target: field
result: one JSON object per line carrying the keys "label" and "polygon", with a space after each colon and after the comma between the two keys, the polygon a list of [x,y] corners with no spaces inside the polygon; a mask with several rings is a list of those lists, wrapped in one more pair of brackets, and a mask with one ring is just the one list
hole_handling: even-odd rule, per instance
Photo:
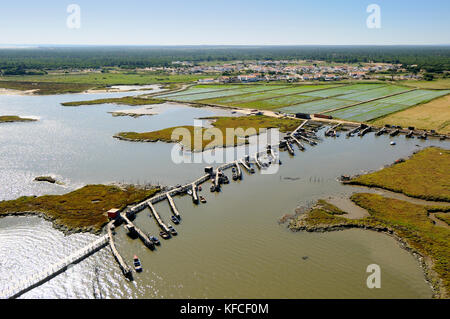
{"label": "field", "polygon": [[[450,93],[450,90],[434,90],[414,89],[409,87],[382,83],[355,83],[349,84],[295,85],[264,85],[258,84],[244,85],[198,85],[181,92],[161,95],[159,98],[185,102],[208,104],[252,109],[282,111],[288,113],[324,113],[340,119],[364,122],[373,120]],[[444,122],[449,120],[447,116]]]}
{"label": "field", "polygon": [[243,108],[260,109],[266,110],[277,109],[286,106],[299,103],[311,101],[317,98],[301,95],[289,95],[275,98],[258,101],[254,101],[243,103],[235,104],[235,106]]}
{"label": "field", "polygon": [[265,85],[250,85],[246,86],[236,86],[236,88],[225,90],[217,90],[209,92],[196,94],[186,94],[178,96],[172,100],[183,102],[196,102],[201,100],[205,100],[213,98],[224,97],[244,94],[249,93],[261,92],[278,88],[280,88],[283,86]]}
{"label": "field", "polygon": [[389,85],[391,86],[385,86],[365,91],[352,93],[341,96],[338,97],[341,99],[349,100],[359,102],[371,100],[377,98],[407,91],[412,89],[399,86]]}
{"label": "field", "polygon": [[334,97],[367,90],[375,89],[384,86],[381,84],[356,84],[352,85],[348,85],[330,89],[326,90],[322,90],[314,92],[305,93],[304,95],[316,97],[328,98],[329,97]]}
{"label": "field", "polygon": [[409,108],[400,112],[394,113],[380,119],[376,119],[372,124],[382,126],[386,124],[399,125],[404,127],[409,126],[413,126],[420,129],[432,129],[445,134],[450,134],[450,95],[446,95],[446,96],[438,98],[430,102]]}
{"label": "field", "polygon": [[[348,108],[327,113],[327,114],[337,118],[354,121],[368,121],[376,119],[392,113],[404,110],[412,106],[429,101],[433,99],[450,93],[450,90],[442,90],[438,91],[434,90],[416,90],[380,99],[375,101],[361,104]],[[445,114],[434,114],[445,121],[450,120],[450,118],[442,116]]]}
{"label": "field", "polygon": [[310,102],[294,105],[287,107],[281,108],[280,111],[291,113],[295,113],[299,112],[312,114],[341,107],[348,105],[354,104],[354,101],[350,101],[330,98],[328,99],[323,99],[317,100]]}
{"label": "field", "polygon": [[394,112],[400,111],[409,107],[404,105],[398,104],[392,104],[386,103],[381,100],[365,103],[355,106],[327,113],[327,114],[337,118],[353,121],[358,121],[363,122],[371,120],[382,116]]}

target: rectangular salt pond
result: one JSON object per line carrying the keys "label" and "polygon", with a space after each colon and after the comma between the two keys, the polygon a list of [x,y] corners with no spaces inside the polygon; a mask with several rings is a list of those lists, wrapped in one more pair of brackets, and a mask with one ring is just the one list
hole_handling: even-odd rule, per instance
{"label": "rectangular salt pond", "polygon": [[355,84],[353,85],[343,86],[329,89],[325,90],[321,90],[313,92],[304,93],[304,95],[310,96],[321,97],[325,98],[340,95],[357,92],[373,89],[374,89],[385,86],[382,84]]}
{"label": "rectangular salt pond", "polygon": [[394,86],[388,85],[390,86],[387,86],[360,92],[355,92],[341,96],[339,97],[346,100],[350,100],[358,102],[359,101],[361,102],[370,100],[397,93],[404,92],[405,92],[412,89],[410,88],[398,86]]}
{"label": "rectangular salt pond", "polygon": [[236,106],[245,108],[266,109],[272,109],[282,107],[288,105],[296,104],[313,100],[318,98],[301,95],[291,95],[285,96],[269,99],[244,103],[240,104],[236,104]]}
{"label": "rectangular salt pond", "polygon": [[284,112],[291,113],[297,113],[299,112],[312,114],[329,110],[348,105],[354,104],[354,101],[350,101],[330,98],[331,99],[325,99],[294,105],[287,107],[280,108],[279,110]]}

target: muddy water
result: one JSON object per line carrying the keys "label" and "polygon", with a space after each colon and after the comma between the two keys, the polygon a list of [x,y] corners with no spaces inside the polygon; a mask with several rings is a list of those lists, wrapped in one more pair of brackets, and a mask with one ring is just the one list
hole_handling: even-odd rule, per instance
{"label": "muddy water", "polygon": [[[292,157],[285,153],[281,154],[282,164],[278,173],[270,175],[256,174],[224,186],[221,194],[210,193],[207,186],[202,192],[209,202],[195,207],[188,196],[174,198],[182,217],[182,223],[176,226],[178,236],[162,243],[156,251],[151,252],[138,241],[130,239],[122,228],[117,231],[116,244],[130,266],[134,253],[140,257],[144,270],[132,283],[124,279],[108,249],[103,250],[41,286],[25,294],[23,298],[92,298],[101,296],[111,298],[400,298],[430,298],[431,292],[417,261],[389,236],[369,231],[352,230],[329,233],[292,233],[276,221],[284,213],[292,213],[296,207],[309,205],[319,198],[344,196],[353,192],[355,188],[339,185],[336,176],[377,169],[424,146],[437,145],[448,148],[449,142],[408,140],[397,136],[397,146],[389,146],[389,137],[375,137],[370,134],[365,137],[329,139]],[[76,100],[71,95],[32,100],[8,99],[21,106],[22,113],[42,116],[44,125],[40,129],[19,125],[0,128],[0,139],[2,172],[0,176],[3,200],[29,194],[62,193],[85,183],[117,181],[160,181],[166,184],[183,183],[203,174],[203,164],[173,164],[170,160],[172,145],[161,143],[152,144],[123,142],[111,139],[112,132],[132,130],[140,131],[191,123],[195,117],[228,113],[209,109],[197,109],[179,105],[169,105],[161,114],[137,119],[111,117],[107,112],[118,108],[109,105],[60,110],[57,104],[62,100]],[[11,279],[27,275],[50,264],[96,237],[89,234],[62,235],[47,222],[37,217],[8,217],[0,220],[0,288]],[[382,289],[368,289],[366,285],[366,266],[374,263],[380,265],[382,272]],[[28,177],[52,172],[67,182],[65,187],[32,184]],[[136,225],[156,236],[158,228],[146,209],[137,216]],[[155,205],[165,221],[169,221],[170,211],[167,202]],[[13,109],[0,96],[0,108]],[[63,129],[63,138],[59,137],[59,129]],[[40,133],[38,142],[32,138]]]}

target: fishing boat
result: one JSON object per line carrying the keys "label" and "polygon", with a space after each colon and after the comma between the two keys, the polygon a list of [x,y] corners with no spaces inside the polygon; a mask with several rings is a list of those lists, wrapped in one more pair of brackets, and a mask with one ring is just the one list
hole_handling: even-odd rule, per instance
{"label": "fishing boat", "polygon": [[200,199],[201,203],[206,203],[207,202],[206,199],[202,196],[200,196]]}
{"label": "fishing boat", "polygon": [[162,231],[161,230],[160,235],[163,239],[168,239],[170,238],[170,234],[164,231]]}
{"label": "fishing boat", "polygon": [[135,271],[138,272],[142,272],[142,268],[141,263],[138,257],[135,254],[134,259],[134,263]]}
{"label": "fishing boat", "polygon": [[211,185],[210,190],[211,192],[215,192],[216,188],[215,185]]}
{"label": "fishing boat", "polygon": [[174,236],[176,236],[178,233],[177,232],[172,225],[168,225],[168,227],[170,231],[170,233]]}
{"label": "fishing boat", "polygon": [[154,244],[159,246],[160,245],[160,241],[154,236],[149,236],[149,238]]}
{"label": "fishing boat", "polygon": [[179,220],[176,216],[171,216],[171,220],[175,223],[173,224],[179,224],[180,221]]}
{"label": "fishing boat", "polygon": [[200,186],[202,185],[198,186],[198,191],[202,191],[202,186]]}

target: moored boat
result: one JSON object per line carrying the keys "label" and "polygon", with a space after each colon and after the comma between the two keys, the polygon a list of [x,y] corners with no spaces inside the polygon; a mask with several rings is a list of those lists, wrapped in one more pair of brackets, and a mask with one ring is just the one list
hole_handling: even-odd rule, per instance
{"label": "moored boat", "polygon": [[160,245],[160,241],[154,236],[149,236],[149,239],[156,245]]}
{"label": "moored boat", "polygon": [[134,259],[134,263],[135,271],[138,272],[142,272],[142,268],[141,263],[138,257],[135,254]]}
{"label": "moored boat", "polygon": [[206,203],[207,202],[206,199],[202,196],[200,196],[200,199],[201,203]]}
{"label": "moored boat", "polygon": [[168,225],[168,227],[170,231],[170,233],[174,236],[176,236],[178,234],[174,227],[172,225]]}
{"label": "moored boat", "polygon": [[180,221],[179,220],[176,216],[171,216],[171,220],[176,224],[179,224]]}
{"label": "moored boat", "polygon": [[168,239],[170,238],[170,234],[164,231],[162,231],[161,230],[160,235],[163,239]]}

